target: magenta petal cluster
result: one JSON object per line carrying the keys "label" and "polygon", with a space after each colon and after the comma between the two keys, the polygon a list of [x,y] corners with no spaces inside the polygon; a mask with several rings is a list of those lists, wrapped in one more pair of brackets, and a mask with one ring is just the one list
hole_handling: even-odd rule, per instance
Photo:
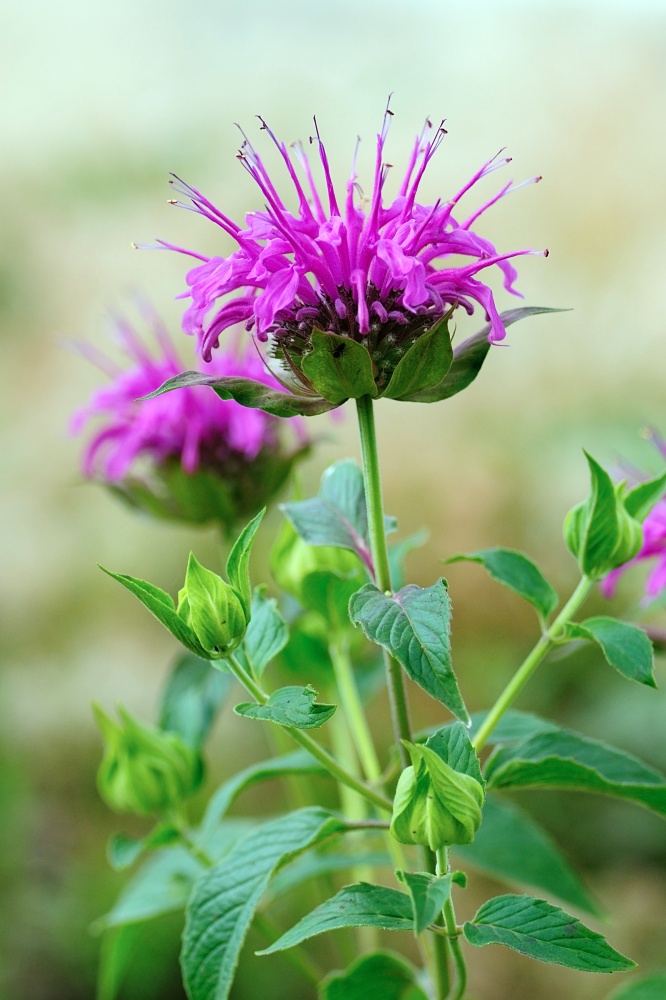
{"label": "magenta petal cluster", "polygon": [[[428,121],[414,143],[393,200],[384,196],[391,167],[383,158],[392,114],[388,108],[377,140],[372,189],[365,197],[356,177],[356,155],[344,192],[336,193],[326,152],[318,132],[309,140],[316,148],[323,185],[315,180],[313,166],[300,143],[288,148],[261,122],[277,148],[290,182],[291,194],[283,199],[258,153],[245,137],[238,158],[260,189],[265,208],[247,215],[244,229],[219,210],[202,193],[176,178],[172,183],[177,193],[188,200],[172,202],[205,216],[233,238],[239,248],[227,257],[190,254],[200,261],[187,275],[189,305],[183,319],[184,332],[196,336],[202,357],[209,361],[225,330],[241,322],[263,342],[270,341],[278,357],[301,356],[308,351],[311,332],[317,329],[365,342],[371,352],[384,340],[392,345],[425,332],[458,306],[470,313],[479,305],[491,326],[490,341],[502,341],[506,333],[489,286],[480,279],[481,273],[498,268],[506,290],[514,294],[516,274],[510,258],[545,251],[521,250],[499,254],[492,243],[475,230],[482,213],[513,189],[510,181],[480,207],[461,215],[461,201],[479,180],[510,161],[499,154],[482,166],[458,193],[427,206],[417,200],[423,176],[447,132]],[[161,246],[185,253],[191,252],[160,240]]]}
{"label": "magenta petal cluster", "polygon": [[[116,368],[107,359],[84,350],[111,375],[111,382],[94,393],[88,404],[75,413],[70,427],[74,433],[79,433],[90,420],[98,420],[98,425],[87,443],[82,460],[83,474],[112,483],[121,482],[130,472],[138,459],[147,459],[153,467],[169,461],[178,461],[186,473],[193,474],[201,467],[223,472],[230,456],[252,462],[263,450],[277,447],[279,420],[258,410],[249,410],[232,401],[223,401],[205,387],[191,387],[150,399],[141,399],[182,371],[182,364],[164,327],[153,317],[153,330],[158,350],[150,352],[128,322],[117,320],[116,327],[122,347],[130,362],[129,369]],[[222,351],[209,363],[202,363],[199,369],[210,375],[247,377],[274,387],[276,383],[266,370],[253,345],[249,344],[242,349]]]}

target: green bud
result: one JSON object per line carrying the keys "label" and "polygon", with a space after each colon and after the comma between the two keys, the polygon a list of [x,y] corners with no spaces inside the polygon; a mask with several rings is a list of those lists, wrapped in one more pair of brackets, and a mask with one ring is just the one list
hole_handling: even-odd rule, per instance
{"label": "green bud", "polygon": [[97,782],[101,797],[114,811],[135,813],[141,815],[160,813],[175,809],[200,786],[203,775],[203,765],[199,754],[187,745],[174,733],[166,732],[141,723],[122,708],[118,709],[121,722],[116,722],[95,705],[94,713],[105,743],[105,752],[98,771]]}
{"label": "green bud", "polygon": [[577,560],[583,574],[597,580],[632,559],[640,549],[644,538],[640,521],[627,510],[626,503],[628,496],[625,482],[614,484],[606,471],[586,453],[592,481],[590,497],[570,510],[564,521],[564,538],[569,549]]}
{"label": "green bud", "polygon": [[190,552],[186,575],[185,585],[179,593],[178,614],[194,633],[204,649],[213,654],[230,654],[242,643],[248,624],[243,605],[235,589],[216,574],[201,565]]}
{"label": "green bud", "polygon": [[429,747],[404,741],[413,763],[402,772],[395,792],[391,830],[394,837],[401,843],[424,845],[435,851],[445,846],[471,843],[481,823],[484,798],[484,787],[471,775],[456,771]]}

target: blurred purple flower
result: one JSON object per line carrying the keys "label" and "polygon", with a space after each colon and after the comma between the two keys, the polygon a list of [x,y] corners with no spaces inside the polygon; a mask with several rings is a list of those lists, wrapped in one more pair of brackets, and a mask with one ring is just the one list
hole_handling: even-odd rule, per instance
{"label": "blurred purple flower", "polygon": [[429,120],[415,141],[395,199],[385,204],[384,190],[390,167],[383,157],[392,113],[387,107],[381,132],[377,137],[373,187],[366,199],[356,179],[356,152],[344,196],[338,201],[324,145],[315,124],[316,136],[309,140],[316,145],[325,181],[323,198],[316,185],[310,163],[300,143],[288,150],[261,121],[279,151],[291,181],[298,207],[295,213],[284,203],[257,152],[245,136],[238,159],[259,187],[267,208],[248,214],[244,230],[214,206],[203,194],[176,178],[171,182],[176,192],[188,200],[171,202],[196,212],[215,223],[235,240],[239,248],[227,257],[208,257],[159,240],[159,246],[195,256],[201,262],[186,275],[189,289],[182,297],[192,299],[182,321],[185,332],[196,336],[202,357],[209,361],[226,328],[241,322],[263,342],[270,340],[277,357],[301,357],[308,349],[313,328],[342,335],[367,344],[368,350],[411,343],[459,305],[470,314],[479,304],[491,325],[489,341],[502,341],[506,333],[490,288],[479,280],[479,273],[494,266],[501,272],[505,289],[518,296],[513,284],[517,276],[509,258],[548,251],[522,250],[499,254],[493,244],[472,229],[482,213],[515,188],[509,181],[487,202],[459,222],[454,216],[464,195],[482,178],[511,161],[499,154],[483,165],[455,196],[428,206],[417,202],[417,193],[425,171],[446,134],[442,124],[435,128]]}
{"label": "blurred purple flower", "polygon": [[[128,321],[117,320],[115,326],[120,345],[132,364],[125,370],[86,344],[80,350],[112,379],[108,385],[94,392],[88,404],[74,414],[70,429],[77,435],[92,421],[99,421],[82,452],[83,475],[103,482],[134,506],[158,516],[198,522],[217,520],[231,530],[238,519],[263,507],[284,482],[294,462],[307,451],[307,438],[301,418],[284,421],[258,410],[250,410],[231,400],[223,400],[203,387],[191,387],[150,399],[141,399],[183,369],[167,331],[156,316],[149,317],[158,351],[149,351]],[[273,387],[277,386],[252,344],[220,353],[209,363],[200,363],[200,370],[209,375],[248,377]],[[291,424],[297,444],[286,442],[286,424]]]}

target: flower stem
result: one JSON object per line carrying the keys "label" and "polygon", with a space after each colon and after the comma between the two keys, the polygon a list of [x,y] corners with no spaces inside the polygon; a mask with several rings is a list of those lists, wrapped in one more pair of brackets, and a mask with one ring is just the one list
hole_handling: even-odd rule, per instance
{"label": "flower stem", "polygon": [[[457,925],[453,901],[450,896],[444,904],[443,911],[448,943],[451,950],[456,971],[456,984],[450,1000],[462,1000],[466,989],[467,979],[467,972],[465,960],[459,942],[459,931]],[[448,848],[445,847],[437,851],[437,861],[436,874],[440,876],[448,873],[449,869]]]}
{"label": "flower stem", "polygon": [[556,643],[559,631],[576,613],[587,597],[594,584],[593,580],[584,575],[573,593],[551,625],[544,633],[528,655],[486,716],[480,728],[472,742],[477,752],[483,748],[503,716],[513,703],[538,666]]}
{"label": "flower stem", "polygon": [[[300,730],[289,727],[282,727],[290,736],[294,740],[310,753],[336,780],[352,789],[377,808],[389,813],[392,809],[392,804],[390,800],[374,790],[343,768],[334,757],[312,738]],[[233,674],[259,704],[265,705],[268,701],[269,697],[249,674],[233,655],[227,659],[228,666]]]}
{"label": "flower stem", "polygon": [[[391,593],[390,569],[386,542],[381,485],[372,397],[366,395],[356,400],[371,550],[373,559],[376,586],[385,593]],[[395,740],[403,767],[408,767],[411,761],[402,740],[412,741],[412,737],[407,698],[402,670],[400,663],[385,650],[384,657]]]}

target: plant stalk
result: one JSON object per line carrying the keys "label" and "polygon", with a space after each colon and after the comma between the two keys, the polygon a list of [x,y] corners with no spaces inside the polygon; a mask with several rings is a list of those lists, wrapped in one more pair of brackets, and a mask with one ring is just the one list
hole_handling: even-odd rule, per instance
{"label": "plant stalk", "polygon": [[[391,593],[390,567],[386,542],[381,484],[372,397],[366,395],[356,400],[370,541],[376,586],[387,594]],[[398,661],[384,650],[384,657],[394,734],[403,768],[409,766],[410,760],[402,741],[412,742],[412,735],[407,698],[402,669]]]}
{"label": "plant stalk", "polygon": [[[312,755],[335,779],[356,792],[377,808],[385,812],[392,812],[392,804],[390,800],[372,789],[362,781],[356,778],[340,765],[336,759],[311,737],[299,730],[289,727],[282,727],[294,741],[298,743]],[[258,703],[264,705],[268,702],[269,696],[253,679],[236,658],[232,655],[226,660],[233,674]]]}
{"label": "plant stalk", "polygon": [[[467,972],[465,960],[460,946],[459,935],[452,898],[449,896],[443,908],[443,913],[446,930],[456,972],[456,982],[454,991],[451,995],[450,1000],[463,1000],[467,982]],[[443,848],[437,851],[437,859],[436,874],[440,876],[448,873],[449,869],[448,848]]]}
{"label": "plant stalk", "polygon": [[557,641],[559,631],[576,613],[587,597],[594,584],[593,580],[584,575],[573,593],[551,625],[544,633],[528,655],[486,716],[475,737],[472,742],[477,752],[483,748],[503,716],[513,703],[534,672]]}

